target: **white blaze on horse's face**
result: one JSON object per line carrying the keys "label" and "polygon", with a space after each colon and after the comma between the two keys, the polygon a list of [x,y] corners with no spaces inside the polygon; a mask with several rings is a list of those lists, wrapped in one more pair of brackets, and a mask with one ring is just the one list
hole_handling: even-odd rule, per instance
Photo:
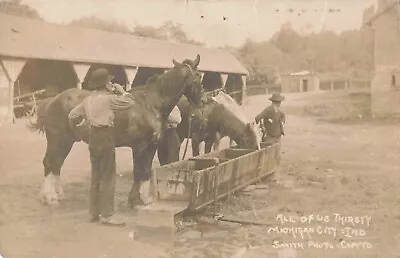
{"label": "white blaze on horse's face", "polygon": [[255,134],[256,135],[257,143],[258,150],[262,149],[261,148],[262,134],[262,133],[259,128],[255,121],[254,120],[251,124],[251,127]]}

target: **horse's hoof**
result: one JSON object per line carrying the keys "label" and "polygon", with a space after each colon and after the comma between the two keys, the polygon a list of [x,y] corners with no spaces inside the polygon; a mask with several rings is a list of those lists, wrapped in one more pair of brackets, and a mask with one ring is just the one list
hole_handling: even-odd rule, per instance
{"label": "horse's hoof", "polygon": [[135,208],[134,207],[139,205],[143,205],[143,203],[140,197],[140,194],[133,194],[132,191],[130,195],[129,193],[128,199],[128,203],[131,208]]}
{"label": "horse's hoof", "polygon": [[43,204],[49,206],[55,207],[59,206],[59,202],[57,198],[44,196],[41,196],[40,199]]}
{"label": "horse's hoof", "polygon": [[62,190],[61,192],[57,193],[58,200],[65,200],[66,198],[65,194]]}
{"label": "horse's hoof", "polygon": [[59,197],[56,195],[49,195],[49,194],[44,192],[40,192],[39,195],[39,199],[42,203],[42,204],[50,206],[59,206]]}
{"label": "horse's hoof", "polygon": [[129,194],[128,199],[128,203],[131,204],[138,203],[136,202],[140,201],[140,195],[138,194]]}
{"label": "horse's hoof", "polygon": [[134,183],[129,194],[128,199],[128,203],[131,207],[132,208],[137,205],[143,204],[141,203],[140,194],[140,184],[136,183]]}
{"label": "horse's hoof", "polygon": [[48,206],[53,207],[58,207],[60,205],[58,200],[54,199],[50,200],[48,200],[47,203]]}
{"label": "horse's hoof", "polygon": [[47,205],[47,200],[45,196],[43,194],[39,194],[39,198],[40,202],[44,205]]}

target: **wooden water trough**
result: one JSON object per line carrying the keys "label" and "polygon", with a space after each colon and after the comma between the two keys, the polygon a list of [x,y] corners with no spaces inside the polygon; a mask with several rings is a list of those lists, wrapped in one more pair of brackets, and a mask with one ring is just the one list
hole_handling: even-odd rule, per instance
{"label": "wooden water trough", "polygon": [[173,224],[173,216],[184,211],[195,212],[225,197],[230,194],[274,173],[279,165],[280,161],[280,143],[268,146],[262,145],[260,150],[255,150],[230,148],[201,155],[188,159],[166,165],[153,170],[153,195],[158,199],[154,203],[139,210],[138,215],[138,232],[137,236],[142,239],[149,236],[153,241],[152,235],[156,234],[159,240],[161,232],[167,232],[165,236],[167,241],[173,241],[173,233],[175,230],[175,224]]}
{"label": "wooden water trough", "polygon": [[187,211],[196,211],[232,193],[253,183],[262,178],[274,173],[279,163],[279,144],[275,144],[256,151],[245,149],[230,148],[201,155],[185,160],[163,166],[154,170],[157,181],[158,200],[163,201],[178,201],[187,203]]}

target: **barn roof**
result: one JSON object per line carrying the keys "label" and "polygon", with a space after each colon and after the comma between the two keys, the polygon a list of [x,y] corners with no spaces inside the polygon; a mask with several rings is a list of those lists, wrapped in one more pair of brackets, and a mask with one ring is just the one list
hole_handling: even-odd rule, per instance
{"label": "barn roof", "polygon": [[134,36],[129,34],[117,33],[75,26],[52,24],[41,21],[0,14],[0,55],[25,58],[32,58],[54,60],[62,60],[75,62],[98,63],[132,66],[139,66],[163,68],[173,68],[172,59],[179,61],[187,58],[194,59],[198,53],[201,57],[199,70],[204,71],[243,74],[249,74],[244,66],[228,51],[203,47],[189,44],[182,44]]}

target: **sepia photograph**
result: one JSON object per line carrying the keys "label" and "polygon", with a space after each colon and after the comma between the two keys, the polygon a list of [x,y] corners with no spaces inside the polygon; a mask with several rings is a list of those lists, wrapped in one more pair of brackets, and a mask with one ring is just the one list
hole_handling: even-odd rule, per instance
{"label": "sepia photograph", "polygon": [[400,1],[396,0],[0,0],[0,258],[355,258],[400,258]]}

